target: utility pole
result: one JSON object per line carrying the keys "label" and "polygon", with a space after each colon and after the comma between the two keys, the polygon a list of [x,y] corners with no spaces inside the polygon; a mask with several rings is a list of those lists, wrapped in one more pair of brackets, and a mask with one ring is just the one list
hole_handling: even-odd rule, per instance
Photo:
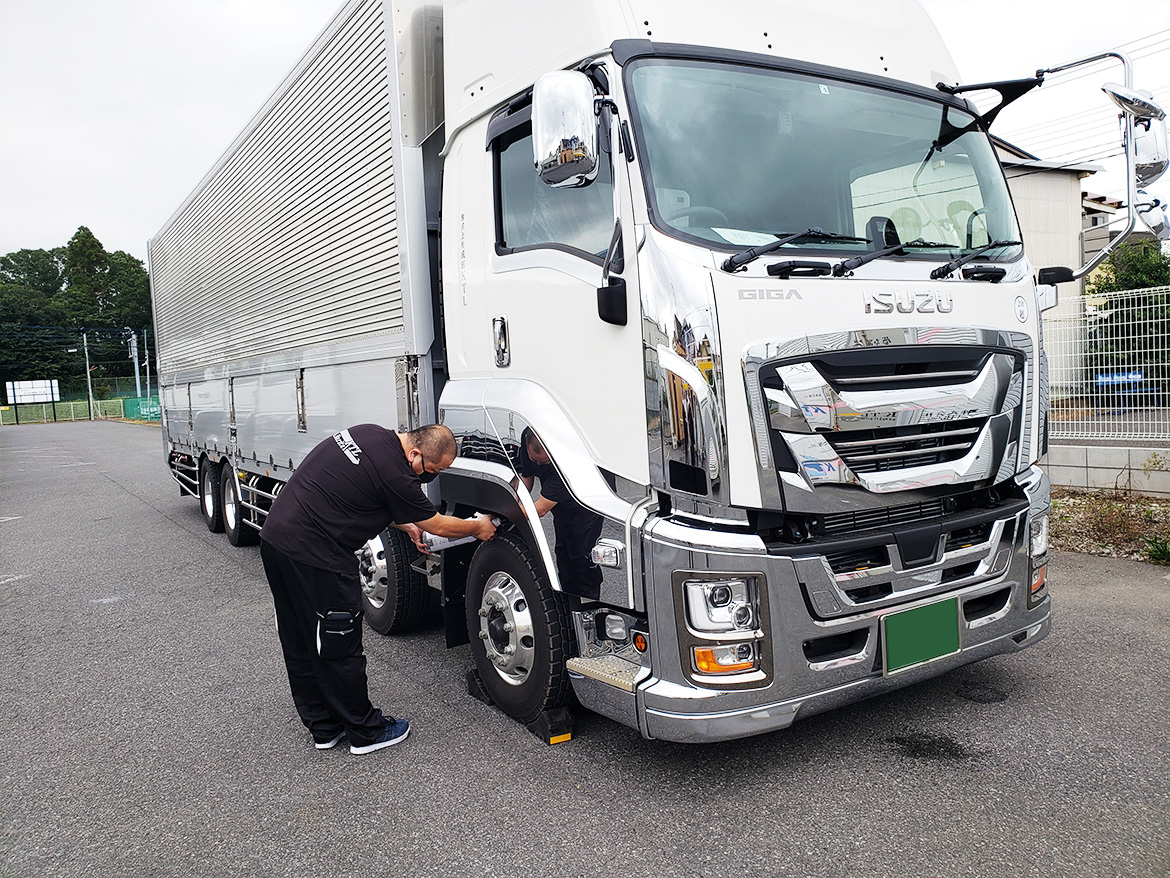
{"label": "utility pole", "polygon": [[137,334],[131,331],[128,341],[131,358],[134,364],[136,385],[136,397],[141,398],[142,394],[141,380],[139,363]]}
{"label": "utility pole", "polygon": [[88,354],[87,334],[83,333],[83,344],[85,357],[87,388],[89,408],[89,419],[94,421],[94,401],[90,373],[90,366]]}
{"label": "utility pole", "polygon": [[147,340],[147,331],[144,327],[143,334],[143,356],[146,373],[147,397],[151,396],[150,383],[150,359],[149,348]]}

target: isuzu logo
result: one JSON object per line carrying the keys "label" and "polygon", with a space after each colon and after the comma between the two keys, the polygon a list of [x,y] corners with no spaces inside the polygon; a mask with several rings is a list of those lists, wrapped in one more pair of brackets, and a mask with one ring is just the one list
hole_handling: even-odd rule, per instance
{"label": "isuzu logo", "polygon": [[869,314],[910,313],[950,313],[953,309],[953,301],[949,292],[941,291],[936,292],[924,291],[878,291],[863,293],[865,313]]}

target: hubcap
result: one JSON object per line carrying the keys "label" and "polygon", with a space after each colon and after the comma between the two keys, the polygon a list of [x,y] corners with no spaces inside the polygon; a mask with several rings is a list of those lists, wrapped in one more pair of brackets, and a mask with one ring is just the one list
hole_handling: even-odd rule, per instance
{"label": "hubcap", "polygon": [[527,680],[535,657],[535,640],[532,615],[526,599],[518,583],[505,572],[497,572],[490,577],[485,587],[478,613],[480,620],[479,638],[483,641],[486,654],[500,678],[512,685],[521,685]]}
{"label": "hubcap", "polygon": [[204,467],[201,481],[202,485],[202,501],[205,514],[209,519],[214,513],[214,509],[215,499],[212,492],[209,465]]}
{"label": "hubcap", "polygon": [[359,552],[359,572],[362,590],[370,605],[375,608],[380,608],[386,603],[388,587],[388,575],[385,549],[380,535],[367,542]]}
{"label": "hubcap", "polygon": [[237,511],[238,513],[237,500],[234,485],[229,478],[225,486],[224,493],[223,515],[225,524],[228,529],[235,532],[237,524]]}

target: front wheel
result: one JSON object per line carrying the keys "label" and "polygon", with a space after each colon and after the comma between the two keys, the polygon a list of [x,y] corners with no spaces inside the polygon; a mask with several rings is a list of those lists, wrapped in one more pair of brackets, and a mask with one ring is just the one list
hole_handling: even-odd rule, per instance
{"label": "front wheel", "polygon": [[220,533],[224,530],[221,493],[221,471],[219,465],[209,460],[205,460],[201,463],[200,472],[200,503],[203,517],[208,528],[212,533]]}
{"label": "front wheel", "polygon": [[466,592],[466,618],[474,663],[487,693],[504,712],[526,724],[535,721],[543,711],[563,705],[571,694],[566,665],[569,627],[562,597],[552,589],[527,545],[511,534],[502,534],[478,547],[469,567]]}

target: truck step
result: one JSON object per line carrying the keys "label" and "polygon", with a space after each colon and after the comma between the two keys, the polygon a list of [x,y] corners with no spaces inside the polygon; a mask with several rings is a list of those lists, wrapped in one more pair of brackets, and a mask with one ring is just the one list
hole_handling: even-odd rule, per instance
{"label": "truck step", "polygon": [[637,676],[640,666],[633,664],[614,655],[605,655],[592,658],[575,657],[568,660],[567,668],[570,673],[592,678],[628,692],[634,692]]}

